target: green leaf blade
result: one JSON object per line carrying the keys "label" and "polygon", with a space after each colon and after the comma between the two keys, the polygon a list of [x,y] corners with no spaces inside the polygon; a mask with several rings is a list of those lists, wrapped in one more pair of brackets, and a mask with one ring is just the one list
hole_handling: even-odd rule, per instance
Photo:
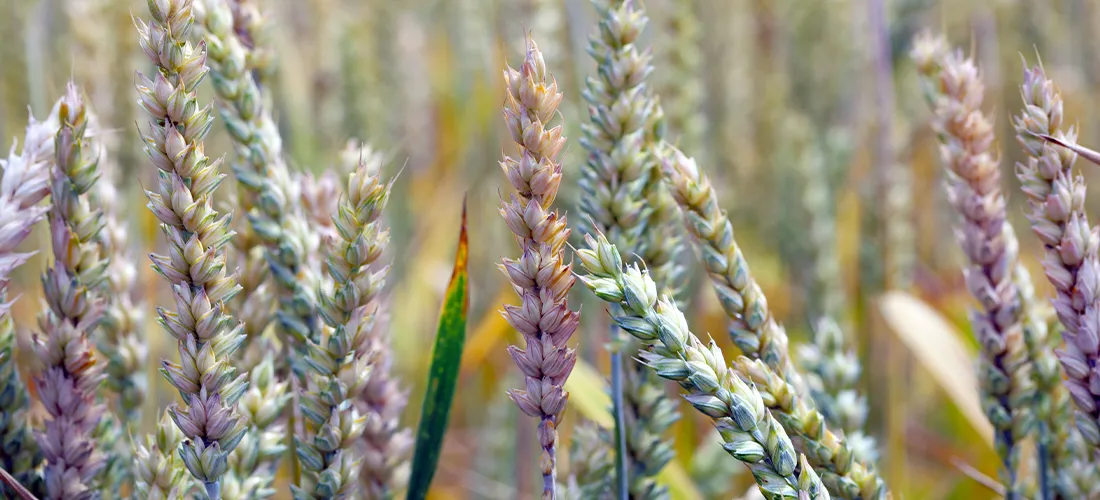
{"label": "green leaf blade", "polygon": [[428,381],[423,402],[420,422],[417,434],[408,491],[406,500],[422,500],[426,497],[439,460],[458,379],[465,339],[468,307],[467,272],[468,246],[466,205],[464,200],[459,241],[453,273],[442,304],[436,338],[433,348]]}

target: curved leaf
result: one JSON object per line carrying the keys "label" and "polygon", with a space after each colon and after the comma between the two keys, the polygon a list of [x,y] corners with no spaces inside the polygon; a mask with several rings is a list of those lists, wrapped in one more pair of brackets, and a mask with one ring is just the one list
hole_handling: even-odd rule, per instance
{"label": "curved leaf", "polygon": [[464,200],[459,241],[453,273],[445,295],[440,314],[437,335],[433,348],[427,387],[423,402],[420,422],[417,434],[408,491],[406,498],[410,500],[421,500],[426,497],[433,476],[438,464],[457,383],[465,339],[468,307],[467,278],[467,248],[466,205]]}
{"label": "curved leaf", "polygon": [[993,430],[983,410],[980,402],[974,356],[960,339],[960,333],[934,309],[918,298],[903,292],[893,291],[887,293],[881,298],[880,309],[890,328],[943,389],[964,415],[986,444],[992,445]]}

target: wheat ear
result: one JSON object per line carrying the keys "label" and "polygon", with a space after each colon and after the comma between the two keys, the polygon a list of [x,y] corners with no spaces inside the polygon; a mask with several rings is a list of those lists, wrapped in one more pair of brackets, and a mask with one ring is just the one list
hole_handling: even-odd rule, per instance
{"label": "wheat ear", "polygon": [[[40,122],[31,116],[25,133],[22,150],[17,155],[14,144],[6,159],[0,159],[0,228],[4,228],[4,236],[0,237],[0,444],[0,467],[9,472],[33,494],[40,497],[45,495],[44,485],[38,467],[43,459],[32,435],[27,413],[30,407],[29,395],[19,373],[15,358],[16,343],[15,326],[9,310],[15,299],[6,297],[9,274],[34,254],[17,252],[18,247],[50,208],[39,205],[49,193],[51,172],[54,158],[54,139],[59,128],[57,114],[60,106],[57,102],[46,120]],[[0,494],[9,494],[9,488],[0,485]]]}
{"label": "wheat ear", "polygon": [[374,358],[370,338],[378,305],[376,298],[384,283],[387,267],[373,268],[390,238],[379,220],[389,197],[390,185],[381,183],[378,176],[381,165],[361,163],[355,172],[349,175],[344,198],[334,222],[340,236],[328,244],[327,266],[335,282],[334,289],[319,292],[319,312],[326,325],[317,339],[309,341],[305,362],[310,370],[301,393],[301,410],[305,420],[304,430],[295,436],[295,448],[303,471],[292,489],[295,499],[342,498],[356,489],[360,462],[355,446],[366,427],[366,417],[357,410],[356,401],[367,387],[372,374]]}
{"label": "wheat ear", "polygon": [[161,0],[149,2],[151,22],[135,19],[142,49],[158,70],[152,79],[139,75],[137,86],[140,103],[152,120],[141,133],[145,152],[159,172],[156,190],[147,190],[148,207],[160,222],[167,243],[168,255],[150,254],[154,270],[170,284],[177,310],[158,308],[159,322],[177,342],[179,362],[162,361],[162,373],[179,392],[186,406],[171,405],[169,413],[186,438],[180,446],[181,459],[194,477],[203,484],[211,499],[220,499],[220,479],[227,469],[227,456],[245,434],[247,423],[236,413],[235,404],[248,385],[243,374],[238,376],[231,360],[245,338],[240,324],[231,317],[226,304],[240,289],[235,276],[226,274],[226,246],[234,235],[229,229],[229,218],[212,209],[212,195],[225,176],[217,171],[221,160],[211,161],[204,153],[203,141],[213,122],[211,106],[199,106],[195,88],[207,73],[205,40],[194,47],[187,41],[194,21],[192,0]]}
{"label": "wheat ear", "polygon": [[783,428],[765,405],[760,393],[726,365],[721,349],[712,341],[707,346],[689,330],[685,317],[667,295],[658,300],[656,283],[635,264],[624,267],[619,251],[600,233],[596,239],[587,234],[585,248],[576,251],[586,273],[579,276],[582,282],[604,301],[622,308],[622,315],[614,317],[615,324],[643,343],[644,349],[638,353],[639,360],[663,378],[679,382],[686,393],[685,397],[697,410],[711,418],[722,437],[725,450],[749,467],[766,497],[770,499],[805,498],[829,498],[829,493],[804,457],[800,458]]}
{"label": "wheat ear", "polygon": [[1018,140],[1028,157],[1026,163],[1016,163],[1016,173],[1029,203],[1028,221],[1044,247],[1043,269],[1056,291],[1053,306],[1064,328],[1065,347],[1056,351],[1066,375],[1065,384],[1078,409],[1077,424],[1085,441],[1095,452],[1100,445],[1100,391],[1090,390],[1090,367],[1100,360],[1100,335],[1092,319],[1100,310],[1100,264],[1097,257],[1098,238],[1084,210],[1086,191],[1084,179],[1073,171],[1076,153],[1046,142],[1040,135],[1052,136],[1066,143],[1076,143],[1076,134],[1072,127],[1065,133],[1061,129],[1063,116],[1062,99],[1053,82],[1047,78],[1041,66],[1025,70],[1021,93],[1025,106],[1014,122]]}
{"label": "wheat ear", "polygon": [[58,112],[59,129],[55,141],[55,166],[50,188],[52,204],[49,215],[54,264],[42,277],[43,291],[48,308],[39,319],[41,334],[35,336],[34,348],[46,369],[37,379],[39,389],[38,396],[49,416],[43,431],[37,434],[37,440],[46,462],[44,473],[47,495],[51,499],[94,499],[100,487],[99,475],[106,465],[106,458],[98,448],[93,433],[105,408],[96,402],[96,389],[104,378],[102,363],[97,362],[93,353],[91,336],[102,318],[104,303],[99,289],[105,279],[108,261],[100,236],[103,225],[102,211],[90,205],[88,194],[99,176],[97,152],[87,136],[87,115],[82,96],[74,84],[69,83]]}
{"label": "wheat ear", "polygon": [[968,261],[963,271],[969,289],[980,304],[971,313],[971,324],[982,348],[980,368],[981,389],[988,418],[996,430],[996,446],[1002,461],[1002,473],[1008,499],[1020,495],[1016,474],[1021,458],[1019,444],[1034,426],[1034,414],[1031,407],[1035,394],[1031,363],[1024,337],[1023,310],[1016,282],[1018,242],[1007,220],[1006,203],[1000,185],[999,157],[995,150],[992,122],[981,112],[984,84],[973,61],[958,51],[949,51],[945,39],[926,34],[914,41],[913,57],[923,78],[923,84],[934,111],[933,126],[940,140],[940,156],[947,170],[945,185],[949,199],[958,215],[956,236]]}
{"label": "wheat ear", "polygon": [[762,360],[801,392],[805,393],[804,383],[789,358],[787,334],[771,314],[764,294],[750,272],[748,264],[734,238],[732,224],[720,206],[715,192],[706,176],[691,159],[670,145],[662,158],[662,171],[681,210],[686,228],[692,235],[720,302],[731,323],[730,334],[734,343],[749,357]]}
{"label": "wheat ear", "polygon": [[[600,20],[597,34],[591,37],[589,52],[598,64],[597,74],[588,78],[584,97],[588,102],[591,122],[583,127],[582,144],[590,155],[581,173],[580,187],[585,194],[580,204],[585,223],[610,236],[629,254],[646,261],[655,280],[677,294],[682,272],[675,259],[680,238],[675,221],[677,209],[658,173],[656,157],[664,136],[664,117],[662,109],[646,83],[646,78],[653,70],[650,51],[636,45],[648,22],[644,9],[633,1],[595,1]],[[624,470],[617,471],[633,499],[665,495],[667,490],[652,479],[674,456],[671,444],[662,436],[679,417],[674,403],[664,394],[662,381],[637,363],[620,361],[620,353],[612,352],[612,393],[618,428],[629,429],[607,444],[613,448],[621,439]],[[631,353],[637,345],[615,347]]]}
{"label": "wheat ear", "polygon": [[686,225],[695,238],[702,254],[702,260],[709,273],[720,300],[732,322],[731,333],[734,341],[750,359],[758,359],[785,384],[784,390],[792,393],[804,408],[798,410],[803,419],[780,419],[788,433],[799,436],[798,446],[813,466],[837,475],[838,481],[826,481],[831,493],[838,498],[884,498],[889,492],[871,464],[870,457],[854,457],[848,445],[829,429],[824,420],[813,406],[811,396],[802,379],[789,360],[786,334],[769,313],[765,296],[749,273],[748,265],[736,244],[729,219],[718,205],[716,195],[707,178],[692,159],[687,157],[677,149],[670,147],[663,164],[663,171],[684,214]]}
{"label": "wheat ear", "polygon": [[563,387],[576,361],[576,352],[566,345],[578,326],[578,313],[568,308],[567,294],[575,281],[563,251],[570,232],[565,217],[551,209],[561,181],[562,167],[558,155],[565,143],[560,125],[549,127],[562,97],[535,43],[529,40],[524,62],[518,71],[509,66],[503,73],[508,96],[504,108],[504,118],[512,139],[518,146],[518,160],[506,155],[499,164],[516,193],[501,202],[500,212],[521,247],[519,259],[503,259],[500,267],[521,299],[521,306],[506,305],[502,315],[524,338],[526,347],[509,346],[508,351],[525,377],[525,389],[511,389],[509,395],[523,413],[539,419],[538,438],[542,451],[540,467],[543,478],[542,497],[546,500],[557,499],[557,429],[561,421],[568,397]]}

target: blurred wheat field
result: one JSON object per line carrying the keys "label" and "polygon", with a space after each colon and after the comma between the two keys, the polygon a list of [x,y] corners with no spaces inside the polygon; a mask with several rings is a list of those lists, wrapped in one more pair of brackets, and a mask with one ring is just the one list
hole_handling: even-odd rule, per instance
{"label": "blurred wheat field", "polygon": [[[974,370],[977,349],[966,314],[972,300],[965,287],[929,113],[908,54],[913,35],[924,28],[939,30],[975,57],[987,85],[986,104],[995,121],[1010,217],[1021,239],[1020,258],[1031,271],[1040,297],[1052,296],[1039,264],[1039,245],[1028,231],[1017,181],[1009,169],[1024,156],[1015,142],[1010,116],[1019,108],[1020,55],[1041,62],[1065,94],[1067,122],[1079,124],[1081,144],[1100,145],[1100,114],[1088,110],[1100,91],[1100,2],[1069,0],[648,0],[645,45],[653,46],[655,90],[670,117],[669,132],[706,167],[776,317],[785,324],[794,344],[808,340],[813,315],[834,307],[857,338],[870,410],[869,431],[881,444],[881,468],[896,498],[996,498],[976,477],[997,477],[998,459],[977,399]],[[521,61],[527,34],[537,39],[565,97],[560,110],[569,144],[563,153],[564,179],[556,206],[579,220],[578,171],[587,154],[577,141],[588,118],[582,82],[596,70],[585,49],[597,21],[588,0],[261,0],[270,28],[272,106],[292,170],[319,172],[338,164],[348,139],[364,139],[391,158],[386,175],[397,175],[387,215],[392,240],[386,257],[393,262],[385,295],[397,375],[412,397],[401,422],[414,428],[426,382],[437,312],[448,282],[463,196],[469,201],[470,322],[455,405],[430,499],[536,499],[540,478],[535,428],[504,393],[523,381],[504,348],[519,337],[497,311],[516,300],[496,263],[515,248],[497,207],[510,190],[497,162],[509,139],[500,116],[505,62]],[[145,12],[145,2],[129,0],[4,0],[0,13],[0,135],[6,147],[23,134],[29,110],[42,117],[70,78],[83,86],[121,171],[117,188],[136,249],[161,251],[164,244],[141,190],[156,183],[134,127],[143,122],[133,88],[135,71],[148,71],[130,16]],[[678,397],[682,417],[671,430],[677,455],[660,479],[681,499],[740,497],[753,483],[752,477],[722,451],[709,422]],[[567,387],[572,393],[561,434],[567,443],[581,419],[608,423],[606,391],[608,314],[592,295],[578,289],[571,299],[582,306],[578,370]],[[686,240],[682,257],[689,269],[688,319],[698,334],[710,333],[727,354],[738,352],[725,333],[727,320]],[[14,274],[13,291],[24,373],[38,369],[29,343],[43,297],[39,279],[50,252],[42,252]],[[158,412],[178,395],[149,362],[143,433],[153,430]],[[138,285],[150,305],[169,303],[168,291],[140,257]],[[232,154],[232,146],[219,118],[205,146],[210,157]],[[147,320],[150,360],[171,354],[170,338]],[[812,263],[824,253],[835,259],[837,288],[827,289]],[[811,235],[812,209],[836,213],[832,235]],[[24,245],[29,249],[50,244],[42,223]],[[885,227],[892,209],[913,222],[910,227]],[[814,196],[805,169],[817,161],[816,184],[827,192]],[[1095,169],[1085,167],[1085,179],[1100,182]],[[212,100],[210,86],[202,85],[201,100]],[[683,9],[696,27],[684,30]],[[957,363],[936,363],[938,356],[953,356]],[[568,472],[568,452],[558,462]]]}

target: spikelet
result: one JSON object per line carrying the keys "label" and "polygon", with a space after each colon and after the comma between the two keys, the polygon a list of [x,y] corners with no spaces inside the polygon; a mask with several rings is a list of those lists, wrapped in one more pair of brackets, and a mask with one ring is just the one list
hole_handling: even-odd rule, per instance
{"label": "spikelet", "polygon": [[178,450],[185,437],[173,423],[168,411],[164,411],[157,424],[155,435],[146,435],[144,441],[135,443],[134,461],[135,479],[134,486],[136,497],[151,500],[175,500],[189,497],[193,489],[198,486],[188,472],[178,454],[174,450]]}

